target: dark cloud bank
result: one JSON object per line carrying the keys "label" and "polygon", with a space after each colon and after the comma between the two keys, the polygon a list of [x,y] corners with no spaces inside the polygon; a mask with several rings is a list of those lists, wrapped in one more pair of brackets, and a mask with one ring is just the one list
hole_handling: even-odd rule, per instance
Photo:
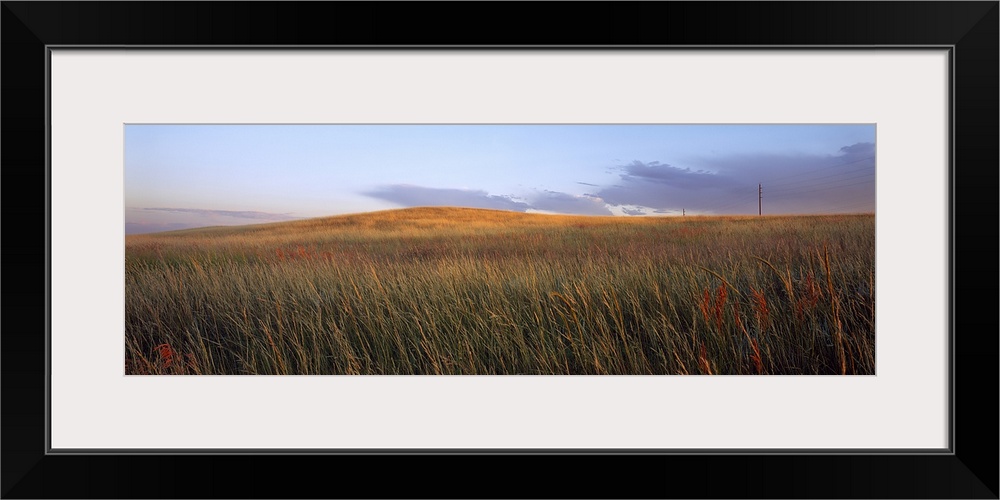
{"label": "dark cloud bank", "polygon": [[859,143],[841,148],[835,155],[800,155],[756,154],[694,159],[689,163],[697,167],[680,167],[653,161],[649,162],[635,161],[612,169],[619,177],[615,184],[603,186],[584,182],[576,183],[597,188],[591,193],[581,196],[546,190],[520,197],[490,194],[481,190],[444,189],[410,185],[390,185],[365,193],[369,196],[404,206],[460,206],[525,212],[533,209],[560,213],[594,215],[612,215],[609,206],[619,207],[625,215],[638,215],[676,213],[755,214],[758,208],[758,184],[763,185],[764,214],[798,213],[825,213],[855,211],[873,211],[875,207],[875,144]]}
{"label": "dark cloud bank", "polygon": [[837,155],[773,155],[761,154],[699,159],[692,161],[699,169],[677,167],[657,162],[634,161],[618,168],[619,180],[617,184],[600,189],[593,194],[611,205],[649,206],[657,214],[667,210],[727,214],[757,214],[758,184],[762,184],[764,212],[773,214],[788,213],[813,213],[875,210],[875,144],[860,143],[841,148]]}

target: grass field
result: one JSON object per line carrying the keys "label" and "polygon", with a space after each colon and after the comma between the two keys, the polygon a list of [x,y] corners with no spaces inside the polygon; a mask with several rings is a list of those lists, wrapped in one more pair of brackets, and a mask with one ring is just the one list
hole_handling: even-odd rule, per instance
{"label": "grass field", "polygon": [[252,226],[212,228],[126,237],[125,280],[125,372],[134,374],[875,374],[875,215],[627,218],[546,215],[459,208],[416,208]]}

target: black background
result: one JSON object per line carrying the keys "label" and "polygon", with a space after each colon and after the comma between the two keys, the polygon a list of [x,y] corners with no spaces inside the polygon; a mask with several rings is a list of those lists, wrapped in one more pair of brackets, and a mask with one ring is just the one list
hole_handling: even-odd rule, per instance
{"label": "black background", "polygon": [[[2,83],[3,248],[8,273],[2,296],[2,491],[3,498],[333,498],[356,497],[407,498],[565,497],[570,498],[997,498],[998,492],[998,250],[998,93],[998,2],[617,2],[405,3],[247,2],[2,2],[0,56]],[[670,45],[883,46],[954,45],[954,78],[952,199],[954,454],[895,455],[862,453],[780,454],[653,454],[429,453],[332,455],[134,454],[71,455],[45,453],[46,223],[46,45],[249,45],[276,45]]]}

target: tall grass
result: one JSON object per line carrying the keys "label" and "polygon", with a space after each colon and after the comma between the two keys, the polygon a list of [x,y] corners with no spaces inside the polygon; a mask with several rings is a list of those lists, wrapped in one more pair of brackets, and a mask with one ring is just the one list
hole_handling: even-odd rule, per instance
{"label": "tall grass", "polygon": [[874,216],[624,218],[552,216],[465,209],[431,208],[382,212],[276,224],[131,236],[126,239],[125,372],[135,374],[871,374],[875,373]]}

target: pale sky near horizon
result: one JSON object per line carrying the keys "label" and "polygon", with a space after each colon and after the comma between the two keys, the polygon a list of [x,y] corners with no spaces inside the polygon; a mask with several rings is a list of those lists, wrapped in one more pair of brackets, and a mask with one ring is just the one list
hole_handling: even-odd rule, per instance
{"label": "pale sky near horizon", "polygon": [[528,212],[632,216],[758,213],[758,183],[762,184],[763,214],[875,212],[875,124],[857,125],[125,125],[125,231],[130,234],[217,225],[250,224],[417,206],[463,206]]}

